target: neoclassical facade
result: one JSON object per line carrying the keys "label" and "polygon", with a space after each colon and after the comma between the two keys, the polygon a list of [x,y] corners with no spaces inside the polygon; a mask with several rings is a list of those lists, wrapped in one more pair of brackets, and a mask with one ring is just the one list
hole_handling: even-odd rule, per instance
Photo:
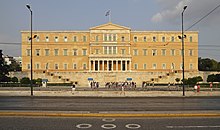
{"label": "neoclassical facade", "polygon": [[[38,76],[41,73],[55,73],[63,77],[69,81],[78,81],[83,79],[73,79],[80,73],[86,77],[80,77],[85,79],[85,81],[90,77],[94,78],[101,75],[115,75],[113,80],[117,80],[118,75],[129,75],[129,77],[133,77],[133,79],[141,74],[156,72],[158,73],[181,72],[182,68],[182,44],[178,36],[182,36],[180,31],[135,31],[130,28],[109,22],[98,26],[92,27],[88,30],[84,31],[34,31],[33,34],[38,36],[33,41],[33,70]],[[198,31],[185,31],[186,38],[184,39],[185,43],[185,64],[184,64],[186,72],[193,72],[198,71]],[[30,31],[22,31],[22,71],[26,72],[30,72],[30,43],[29,39],[30,35]]]}

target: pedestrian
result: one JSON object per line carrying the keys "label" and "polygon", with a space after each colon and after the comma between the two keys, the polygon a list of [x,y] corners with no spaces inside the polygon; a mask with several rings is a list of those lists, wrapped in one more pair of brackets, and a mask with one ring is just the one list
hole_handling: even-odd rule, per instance
{"label": "pedestrian", "polygon": [[210,89],[212,92],[213,83],[211,81],[210,85]]}
{"label": "pedestrian", "polygon": [[72,87],[72,94],[75,90],[75,84],[73,84]]}
{"label": "pedestrian", "polygon": [[197,88],[197,92],[200,92],[200,85],[198,83]]}
{"label": "pedestrian", "polygon": [[197,88],[198,88],[196,84],[194,87],[194,92],[196,93],[197,92]]}

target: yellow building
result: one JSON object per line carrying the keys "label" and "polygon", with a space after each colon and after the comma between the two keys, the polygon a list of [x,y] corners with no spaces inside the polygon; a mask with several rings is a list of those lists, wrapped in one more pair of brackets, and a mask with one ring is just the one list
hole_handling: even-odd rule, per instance
{"label": "yellow building", "polygon": [[[109,22],[105,24],[90,28],[88,31],[33,31],[33,35],[38,35],[33,41],[33,64],[34,78],[46,78],[53,82],[77,82],[82,86],[86,85],[88,78],[91,78],[102,83],[109,81],[124,81],[128,77],[139,84],[144,81],[154,81],[155,78],[161,78],[165,75],[166,77],[170,73],[180,73],[182,70],[182,47],[181,40],[177,37],[182,35],[180,31],[134,31],[130,28]],[[198,71],[198,31],[185,31],[186,38],[184,39],[185,43],[185,72],[193,72]],[[30,35],[30,31],[22,31],[22,71],[26,72],[30,72],[30,43],[29,39]]]}

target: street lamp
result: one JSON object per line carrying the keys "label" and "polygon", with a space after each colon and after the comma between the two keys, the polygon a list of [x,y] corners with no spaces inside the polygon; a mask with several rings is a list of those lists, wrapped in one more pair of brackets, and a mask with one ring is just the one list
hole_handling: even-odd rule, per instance
{"label": "street lamp", "polygon": [[183,16],[185,11],[187,7],[188,6],[184,6],[182,13],[182,36],[178,36],[178,38],[182,40],[182,76],[183,82],[182,80],[183,84],[182,86],[183,88],[183,96],[185,96],[185,92],[184,79],[184,38],[186,38],[186,35],[184,35],[183,21]]}
{"label": "street lamp", "polygon": [[30,82],[31,90],[31,96],[33,96],[33,82],[32,84],[33,76],[33,69],[32,65],[33,67],[32,56],[32,43],[33,39],[37,37],[37,35],[34,35],[34,37],[32,37],[32,11],[30,5],[27,4],[26,6],[30,12],[31,18],[31,22],[30,20],[31,24],[30,22],[31,26],[31,35],[29,39],[31,42],[31,78]]}

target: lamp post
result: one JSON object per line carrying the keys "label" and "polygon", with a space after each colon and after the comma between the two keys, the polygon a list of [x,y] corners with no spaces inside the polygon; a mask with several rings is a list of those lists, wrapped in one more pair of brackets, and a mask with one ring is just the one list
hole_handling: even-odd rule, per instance
{"label": "lamp post", "polygon": [[33,67],[32,56],[32,41],[34,37],[35,39],[36,35],[33,37],[32,36],[32,11],[30,5],[27,4],[26,6],[30,12],[31,18],[30,25],[31,23],[31,35],[29,39],[30,41],[31,39],[31,78],[30,82],[31,92],[31,96],[33,96],[33,82],[32,84],[33,76],[33,69],[32,65]]}
{"label": "lamp post", "polygon": [[183,20],[184,16],[183,18],[184,14],[185,9],[186,11],[187,6],[184,6],[182,13],[182,36],[178,38],[181,38],[182,42],[182,76],[183,82],[182,80],[183,84],[182,86],[183,88],[183,96],[185,96],[185,92],[184,79],[184,68],[185,70],[184,61],[184,37],[185,39],[186,35],[184,35],[184,29],[183,24],[184,18]]}

